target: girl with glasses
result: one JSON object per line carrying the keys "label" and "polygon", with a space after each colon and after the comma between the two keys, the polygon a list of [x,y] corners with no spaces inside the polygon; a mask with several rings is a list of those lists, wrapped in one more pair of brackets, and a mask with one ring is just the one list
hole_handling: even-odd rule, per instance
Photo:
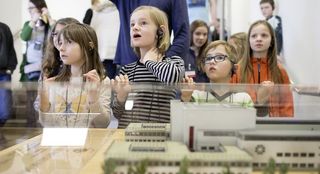
{"label": "girl with glasses", "polygon": [[23,60],[21,64],[20,69],[21,76],[20,81],[36,81],[39,79],[41,68],[41,63],[43,59],[44,55],[44,51],[46,46],[46,42],[45,42],[49,32],[50,26],[54,24],[54,20],[50,17],[45,0],[30,0],[28,5],[28,9],[30,16],[30,20],[26,22],[23,27],[20,36],[23,41],[26,41],[26,52],[23,57]]}

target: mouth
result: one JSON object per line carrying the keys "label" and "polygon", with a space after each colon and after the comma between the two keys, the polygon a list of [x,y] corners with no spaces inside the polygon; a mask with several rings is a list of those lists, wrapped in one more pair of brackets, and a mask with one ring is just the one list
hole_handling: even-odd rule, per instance
{"label": "mouth", "polygon": [[67,57],[67,55],[60,55],[61,59],[66,59]]}
{"label": "mouth", "polygon": [[254,46],[258,47],[262,47],[264,45],[260,44],[257,44]]}
{"label": "mouth", "polygon": [[134,33],[133,38],[140,38],[142,36],[139,34],[135,34]]}
{"label": "mouth", "polygon": [[216,68],[214,67],[210,67],[209,70],[211,72],[216,70]]}

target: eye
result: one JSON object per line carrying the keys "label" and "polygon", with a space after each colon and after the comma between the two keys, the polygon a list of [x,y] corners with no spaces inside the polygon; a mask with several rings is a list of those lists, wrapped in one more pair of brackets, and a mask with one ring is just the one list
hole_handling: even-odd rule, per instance
{"label": "eye", "polygon": [[134,27],[135,24],[134,23],[130,23],[130,26],[131,28]]}
{"label": "eye", "polygon": [[199,32],[195,32],[196,37],[197,36],[200,36],[202,34]]}
{"label": "eye", "polygon": [[258,35],[255,34],[251,35],[251,38],[256,38],[257,36]]}
{"label": "eye", "polygon": [[224,55],[217,55],[216,57],[215,55],[215,60],[216,62],[220,62],[224,61],[226,56]]}
{"label": "eye", "polygon": [[147,22],[146,21],[142,21],[141,24],[142,25],[147,25]]}

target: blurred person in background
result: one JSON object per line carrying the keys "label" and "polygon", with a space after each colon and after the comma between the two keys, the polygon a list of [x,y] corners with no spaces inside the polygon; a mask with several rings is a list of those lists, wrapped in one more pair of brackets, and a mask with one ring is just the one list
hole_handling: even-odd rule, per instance
{"label": "blurred person in background", "polygon": [[[14,42],[12,34],[10,28],[5,24],[1,22],[0,23],[0,82],[10,82],[11,80],[11,75],[15,69],[17,64],[17,60],[16,53],[14,47]],[[5,124],[6,120],[10,117],[12,108],[11,109],[12,103],[12,97],[11,90],[2,88],[2,84],[1,83],[0,92],[0,98],[2,101],[0,104],[0,127],[1,127]]]}
{"label": "blurred person in background", "polygon": [[115,5],[111,2],[107,0],[100,0],[93,10],[93,14],[92,19],[90,25],[96,32],[98,39],[99,51],[100,59],[104,66],[106,74],[110,79],[114,78],[116,74],[116,64],[113,63],[117,47],[118,38],[120,26],[120,22],[119,13]]}

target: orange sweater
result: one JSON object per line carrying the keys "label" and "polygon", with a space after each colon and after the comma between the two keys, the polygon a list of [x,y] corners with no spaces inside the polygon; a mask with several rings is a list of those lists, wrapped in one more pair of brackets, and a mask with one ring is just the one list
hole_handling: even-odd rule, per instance
{"label": "orange sweater", "polygon": [[[280,85],[281,86],[275,86],[271,95],[269,99],[268,105],[269,107],[269,116],[272,117],[293,117],[294,112],[293,103],[293,98],[292,93],[289,87]],[[272,81],[271,75],[269,73],[267,61],[267,58],[258,59],[256,58],[251,58],[251,62],[253,66],[253,76],[249,77],[248,78],[248,84],[258,84],[264,81]],[[284,83],[282,84],[290,84],[289,78],[287,73],[285,69],[279,64],[278,64]],[[231,83],[241,83],[240,65],[238,65],[236,74],[232,77]],[[248,92],[252,99],[252,100],[256,102],[257,97],[256,92],[256,90],[252,88],[248,88]],[[258,72],[258,68],[260,65],[260,73]]]}

